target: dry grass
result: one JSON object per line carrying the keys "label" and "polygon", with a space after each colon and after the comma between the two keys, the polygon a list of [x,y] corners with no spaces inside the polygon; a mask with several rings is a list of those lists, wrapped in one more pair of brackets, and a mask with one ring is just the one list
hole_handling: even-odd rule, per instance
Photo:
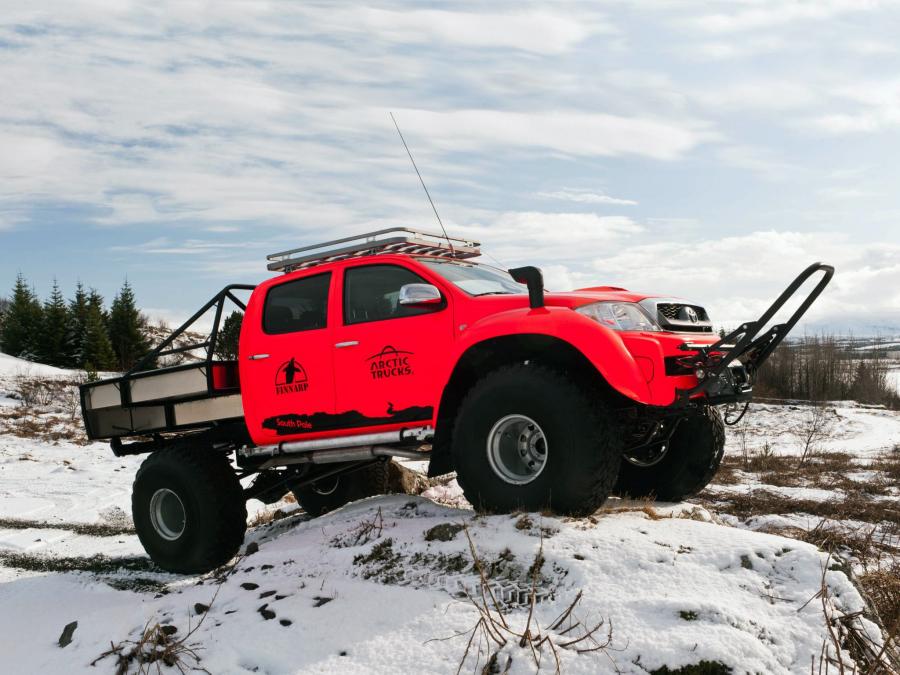
{"label": "dry grass", "polygon": [[729,513],[745,520],[755,516],[771,514],[791,514],[802,513],[833,520],[853,520],[875,524],[885,524],[889,532],[900,532],[900,507],[895,501],[875,500],[861,492],[850,493],[830,500],[795,499],[764,489],[738,493],[712,494],[708,491],[701,494],[699,500],[721,512]]}
{"label": "dry grass", "polygon": [[138,675],[148,675],[153,672],[162,673],[161,664],[168,668],[176,668],[182,673],[197,671],[212,675],[209,671],[200,666],[199,646],[186,642],[200,626],[205,618],[205,613],[198,624],[182,638],[176,640],[177,627],[170,625],[164,625],[159,623],[147,624],[138,639],[133,641],[129,640],[116,644],[111,644],[110,648],[90,663],[93,667],[100,661],[110,656],[115,658],[116,675],[126,675],[134,670]]}
{"label": "dry grass", "polygon": [[[859,463],[851,454],[840,452],[818,453],[801,462],[797,457],[777,455],[763,451],[742,456],[726,456],[715,479],[717,484],[732,485],[744,482],[739,472],[754,474],[760,482],[779,487],[809,487],[830,490],[838,489],[851,493],[855,492],[870,495],[887,495],[894,488],[900,487],[900,453],[889,453],[878,458],[870,464]],[[877,476],[864,480],[856,480],[850,476],[855,472],[872,471]]]}
{"label": "dry grass", "polygon": [[[900,504],[897,499],[884,499],[885,495],[895,495],[900,485],[900,447],[869,462],[861,461],[846,453],[809,452],[805,458],[779,456],[765,450],[726,458],[715,482],[728,485],[741,484],[750,476],[770,486],[816,488],[833,492],[833,498],[824,500],[798,499],[764,488],[737,493],[706,491],[699,499],[720,512],[729,513],[744,520],[770,514],[788,515],[801,513],[819,517],[819,522],[809,529],[769,525],[759,530],[807,542],[833,554],[867,600],[867,616],[877,620],[883,631],[885,646],[875,645],[861,628],[858,615],[841,615],[826,608],[827,588],[820,591],[830,636],[812,672],[865,673],[876,675],[900,673]],[[838,655],[841,649],[849,651],[857,667],[840,662]]]}
{"label": "dry grass", "polygon": [[[868,633],[862,621],[863,612],[848,613],[837,611],[831,597],[831,591],[826,582],[826,575],[831,566],[831,552],[823,565],[820,586],[816,594],[805,603],[801,609],[815,600],[819,599],[829,638],[823,642],[818,661],[818,672],[827,674],[833,672],[843,675],[855,675],[863,673],[867,675],[891,675],[896,673],[900,663],[897,659],[896,642],[889,634],[883,644]],[[847,662],[844,657],[844,651],[850,654],[852,662]],[[816,659],[813,658],[811,672],[816,673]]]}
{"label": "dry grass", "polygon": [[299,514],[297,511],[285,512],[282,508],[276,509],[264,509],[256,513],[248,522],[248,527],[257,527],[271,524],[288,517]]}
{"label": "dry grass", "polygon": [[888,659],[892,662],[896,672],[900,672],[900,561],[895,561],[890,566],[860,575],[858,581],[884,629],[887,642],[885,653]]}
{"label": "dry grass", "polygon": [[[467,598],[477,611],[478,619],[473,627],[441,640],[447,640],[468,636],[466,646],[456,671],[458,675],[473,656],[475,660],[473,672],[485,674],[510,672],[515,654],[506,648],[516,645],[532,663],[535,670],[540,672],[546,660],[557,675],[561,672],[560,651],[567,650],[580,654],[602,654],[612,661],[613,668],[619,671],[609,652],[612,651],[613,631],[611,622],[603,619],[587,622],[577,617],[579,605],[584,593],[579,591],[569,606],[544,629],[540,627],[534,614],[540,571],[544,563],[542,539],[534,561],[529,569],[532,583],[525,626],[521,631],[512,628],[511,619],[493,594],[488,573],[478,555],[468,527],[463,525],[472,558],[480,580],[478,596]],[[482,667],[482,654],[486,657]]]}
{"label": "dry grass", "polygon": [[894,448],[893,452],[887,453],[879,457],[871,464],[870,468],[881,473],[890,486],[900,489],[900,446]]}

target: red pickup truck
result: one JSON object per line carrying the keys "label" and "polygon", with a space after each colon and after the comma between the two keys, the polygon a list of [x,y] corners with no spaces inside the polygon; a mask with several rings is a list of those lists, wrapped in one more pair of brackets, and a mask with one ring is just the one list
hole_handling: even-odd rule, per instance
{"label": "red pickup truck", "polygon": [[[203,359],[147,371],[140,364],[120,377],[84,385],[81,394],[88,437],[109,440],[116,455],[150,453],[134,479],[133,516],[138,535],[153,560],[164,569],[181,572],[206,571],[231,559],[244,537],[248,497],[273,503],[291,489],[302,507],[314,515],[386,489],[387,464],[392,456],[428,460],[430,476],[456,471],[460,486],[475,508],[493,512],[545,509],[578,516],[595,511],[611,493],[676,501],[700,491],[714,476],[724,448],[724,422],[716,406],[749,403],[754,373],[829,282],[834,269],[817,263],[803,272],[762,317],[720,337],[702,305],[603,285],[566,292],[547,292],[537,267],[503,270],[474,261],[480,254],[479,243],[399,228],[269,255],[269,270],[284,273],[255,286],[227,286],[147,358],[159,361],[179,352],[204,351]],[[215,359],[224,309],[231,302],[244,311],[237,362]],[[817,271],[823,276],[788,321],[767,327],[778,309]],[[212,329],[202,342],[172,346],[207,314],[213,313]],[[252,291],[246,304],[238,295]]]}

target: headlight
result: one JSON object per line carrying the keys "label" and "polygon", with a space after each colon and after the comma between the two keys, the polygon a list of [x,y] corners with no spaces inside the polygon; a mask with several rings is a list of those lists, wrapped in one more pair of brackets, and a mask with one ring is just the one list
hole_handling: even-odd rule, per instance
{"label": "headlight", "polygon": [[644,311],[640,306],[634,303],[622,302],[597,302],[577,308],[576,311],[594,320],[610,329],[622,331],[660,331],[661,329]]}

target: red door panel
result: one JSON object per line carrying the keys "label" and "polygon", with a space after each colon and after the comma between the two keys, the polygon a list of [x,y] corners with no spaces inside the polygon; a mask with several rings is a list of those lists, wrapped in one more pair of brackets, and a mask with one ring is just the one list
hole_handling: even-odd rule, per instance
{"label": "red door panel", "polygon": [[[361,430],[373,427],[383,430],[407,426],[414,422],[431,423],[436,414],[442,387],[443,365],[449,353],[452,336],[452,309],[445,300],[441,306],[418,310],[424,313],[346,324],[343,312],[340,323],[335,323],[335,347],[333,359],[336,387],[336,414],[345,416],[348,423]],[[341,295],[343,302],[348,303],[348,291],[352,293],[353,285],[347,286],[347,276],[355,267],[346,268]],[[383,303],[383,295],[394,296],[381,288],[374,291],[372,302]],[[367,289],[373,287],[369,279],[362,282]]]}
{"label": "red door panel", "polygon": [[[332,331],[326,320],[329,289],[333,282],[331,273],[284,279],[261,288],[248,305],[242,328],[240,343],[240,375],[245,419],[252,438],[258,444],[271,444],[303,437],[320,430],[320,420],[330,419],[334,412],[333,345]],[[287,284],[295,284],[297,291],[293,293]]]}

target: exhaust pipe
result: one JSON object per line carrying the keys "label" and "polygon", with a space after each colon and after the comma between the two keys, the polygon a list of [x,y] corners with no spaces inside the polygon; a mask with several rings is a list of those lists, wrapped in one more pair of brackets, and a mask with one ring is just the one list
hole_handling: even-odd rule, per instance
{"label": "exhaust pipe", "polygon": [[303,464],[321,464],[346,463],[373,460],[384,457],[399,457],[417,460],[428,460],[432,453],[414,450],[380,446],[369,446],[367,447],[348,448],[276,455],[262,464],[258,470],[262,470],[277,466],[283,466]]}
{"label": "exhaust pipe", "polygon": [[275,445],[244,448],[239,452],[246,457],[271,457],[259,468],[292,464],[320,464],[359,461],[374,459],[381,457],[402,457],[412,459],[427,459],[431,453],[381,444],[396,444],[417,441],[421,442],[433,436],[433,429],[429,427],[419,427],[391,432],[383,432],[350,436],[287,442]]}

